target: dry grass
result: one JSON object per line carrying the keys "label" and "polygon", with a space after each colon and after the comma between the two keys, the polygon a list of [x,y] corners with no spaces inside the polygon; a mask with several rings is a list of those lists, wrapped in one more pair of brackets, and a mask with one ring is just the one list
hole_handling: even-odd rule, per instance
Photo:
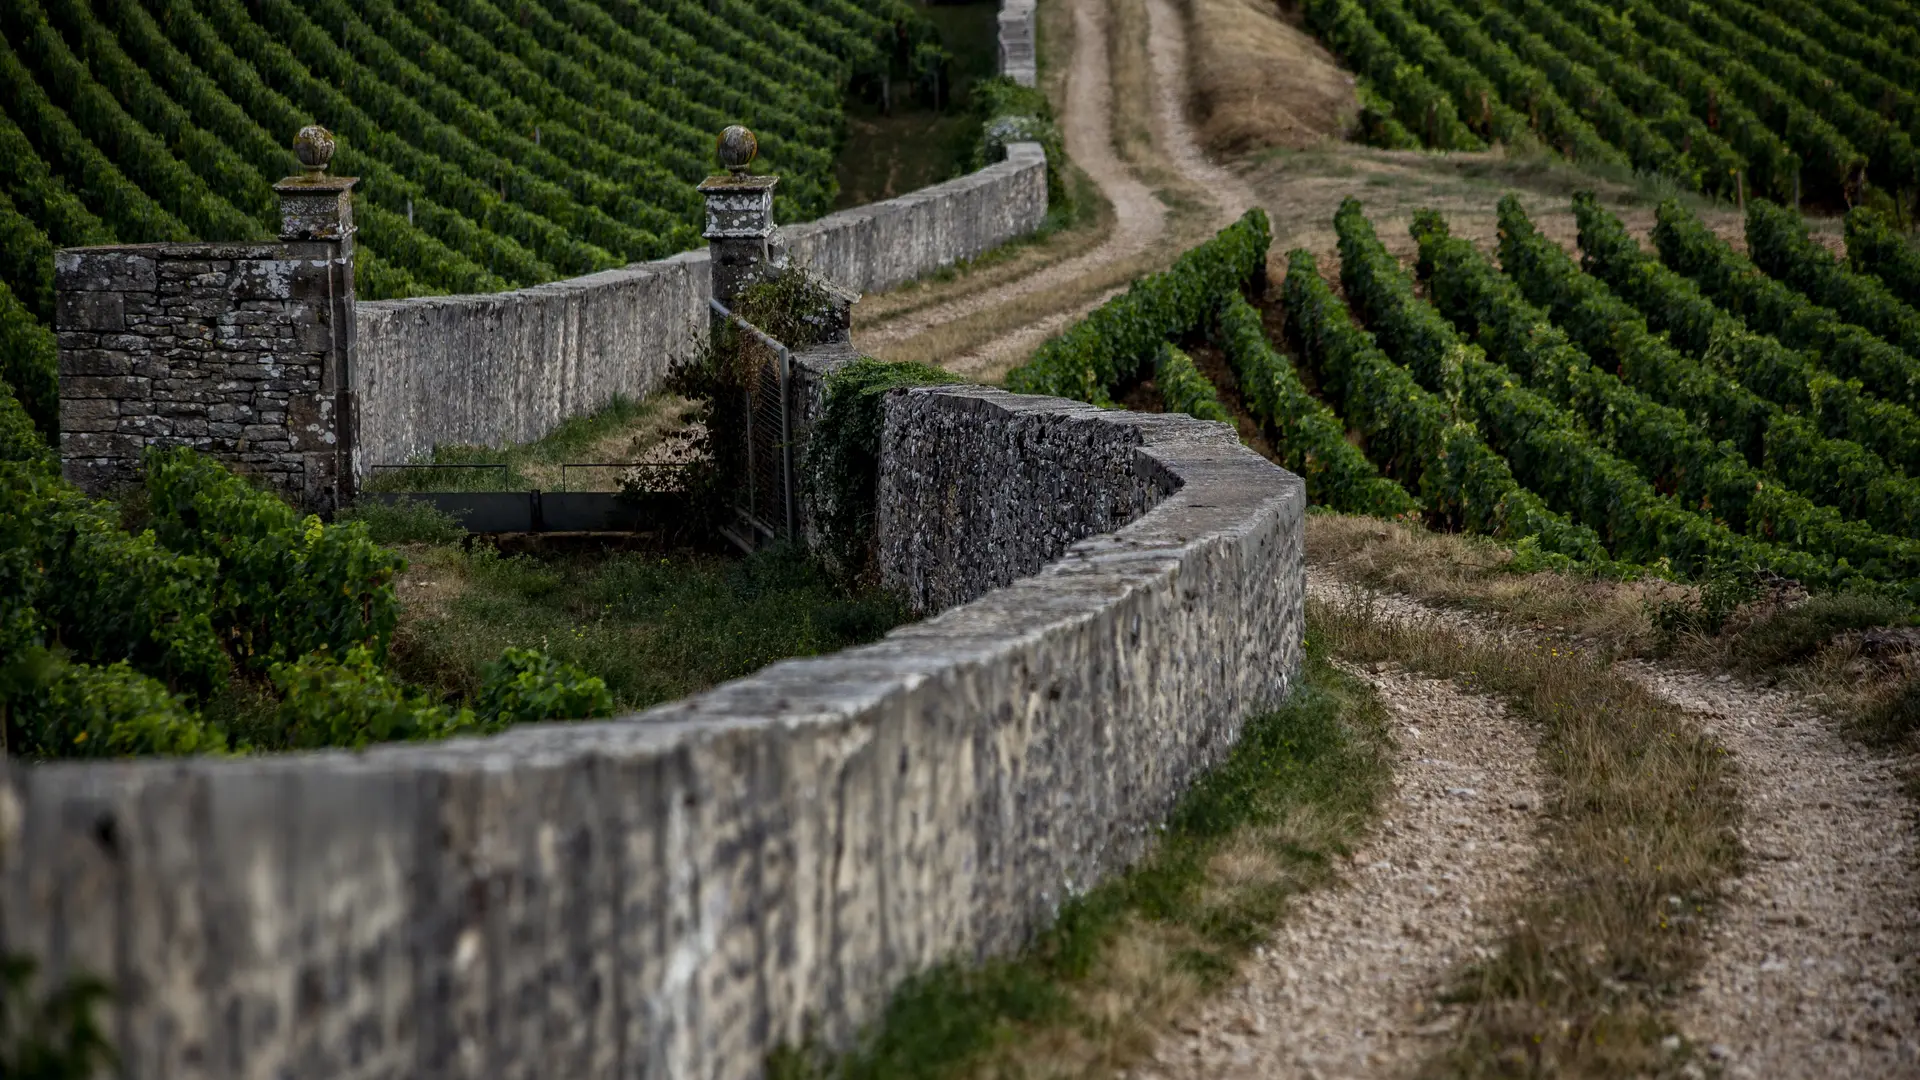
{"label": "dry grass", "polygon": [[1358,109],[1353,80],[1317,40],[1283,15],[1273,0],[1186,0],[1194,56],[1205,60],[1191,65],[1192,105],[1204,145],[1217,154],[1236,154],[1272,147],[1300,149],[1344,135]]}
{"label": "dry grass", "polygon": [[1674,1032],[1667,1011],[1703,958],[1703,924],[1742,857],[1734,831],[1740,810],[1726,755],[1685,713],[1618,675],[1592,654],[1544,643],[1464,636],[1446,626],[1385,617],[1363,604],[1315,607],[1316,624],[1336,654],[1354,660],[1388,660],[1506,698],[1540,727],[1541,756],[1555,787],[1537,894],[1518,899],[1495,957],[1457,972],[1451,994],[1467,1011],[1457,1042],[1423,1071],[1430,1076],[1626,1076],[1676,1072],[1686,1057],[1663,1052],[1660,1041]]}
{"label": "dry grass", "polygon": [[1315,513],[1306,520],[1306,543],[1309,560],[1346,581],[1415,598],[1427,603],[1499,616],[1510,622],[1600,644],[1616,653],[1640,655],[1654,650],[1660,641],[1651,614],[1657,604],[1691,599],[1698,590],[1659,579],[1623,582],[1550,572],[1515,573],[1512,551],[1484,537],[1434,532],[1398,522],[1346,515]]}
{"label": "dry grass", "polygon": [[1662,625],[1661,611],[1690,611],[1702,605],[1703,588],[1656,579],[1617,581],[1550,572],[1516,573],[1511,551],[1486,538],[1432,532],[1397,522],[1335,514],[1310,515],[1305,538],[1310,560],[1343,580],[1442,606],[1473,612],[1574,645],[1598,648],[1601,656],[1633,656],[1666,659],[1698,670],[1723,671],[1808,694],[1835,718],[1882,742],[1912,743],[1920,739],[1916,724],[1895,714],[1900,696],[1920,678],[1920,653],[1865,649],[1868,630],[1913,625],[1918,615],[1911,604],[1889,597],[1862,593],[1820,594],[1758,592],[1731,610],[1722,626],[1680,629]]}

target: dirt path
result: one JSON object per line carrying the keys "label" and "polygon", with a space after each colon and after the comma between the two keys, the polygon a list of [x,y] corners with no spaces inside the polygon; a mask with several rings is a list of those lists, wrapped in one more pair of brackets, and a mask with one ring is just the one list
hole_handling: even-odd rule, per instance
{"label": "dirt path", "polygon": [[[1073,0],[1074,50],[1066,84],[1065,100],[1058,117],[1067,154],[1113,205],[1115,228],[1097,249],[982,294],[965,296],[864,331],[858,344],[870,352],[1003,303],[1015,294],[1054,288],[1085,276],[1100,267],[1143,251],[1165,231],[1166,208],[1115,154],[1112,131],[1113,96],[1109,54],[1109,19],[1105,0]],[[1063,312],[1046,320],[1056,325],[1076,316],[1076,312]],[[992,351],[998,342],[979,352]]]}
{"label": "dirt path", "polygon": [[1634,662],[1619,669],[1670,701],[1699,715],[1709,731],[1735,755],[1746,818],[1740,835],[1749,855],[1746,871],[1733,885],[1730,902],[1711,932],[1712,953],[1681,1013],[1681,1028],[1722,1062],[1727,1078],[1798,1080],[1840,1076],[1852,1080],[1920,1076],[1920,881],[1899,764],[1844,739],[1807,703],[1790,695]]}
{"label": "dirt path", "polygon": [[[1154,1062],[1133,1072],[1141,1080],[1292,1077],[1359,1078],[1401,1074],[1438,1049],[1452,1030],[1451,1016],[1433,1002],[1443,976],[1500,936],[1504,899],[1520,890],[1536,854],[1536,819],[1543,805],[1543,778],[1528,727],[1493,699],[1463,691],[1451,682],[1401,672],[1389,665],[1356,672],[1375,686],[1396,718],[1395,784],[1378,829],[1343,869],[1343,883],[1305,898],[1248,966],[1242,984],[1213,1000],[1161,1041]],[[1310,574],[1309,590],[1320,598],[1338,600],[1346,590],[1318,574]],[[1422,617],[1420,609],[1391,604],[1384,610],[1395,617]]]}
{"label": "dirt path", "polygon": [[[857,341],[864,351],[879,353],[947,325],[1008,309],[1012,324],[998,329],[988,340],[943,360],[950,370],[992,379],[1023,359],[1032,349],[1125,287],[1123,282],[1108,282],[1090,295],[1038,316],[1011,311],[1013,302],[1094,279],[1111,278],[1113,268],[1144,257],[1169,235],[1169,210],[1158,194],[1115,152],[1113,130],[1114,94],[1111,61],[1113,22],[1108,0],[1073,0],[1074,50],[1059,121],[1069,157],[1097,185],[1113,207],[1115,227],[1096,249],[987,290],[912,312],[859,332]],[[1216,229],[1255,201],[1251,187],[1204,157],[1185,112],[1187,47],[1184,22],[1167,0],[1145,0],[1151,27],[1149,50],[1153,79],[1153,127],[1157,144],[1184,185],[1211,206],[1207,226]]]}

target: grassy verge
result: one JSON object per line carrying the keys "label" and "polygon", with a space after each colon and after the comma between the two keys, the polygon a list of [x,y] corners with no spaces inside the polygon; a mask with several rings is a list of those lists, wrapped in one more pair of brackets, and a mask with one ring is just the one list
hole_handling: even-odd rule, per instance
{"label": "grassy verge", "polygon": [[1386,712],[1368,686],[1330,664],[1317,627],[1309,620],[1308,655],[1295,695],[1284,708],[1251,721],[1231,756],[1184,796],[1155,849],[1138,867],[1066,905],[1055,924],[1022,955],[979,968],[941,966],[901,989],[870,1036],[850,1054],[829,1059],[802,1050],[775,1055],[770,1074],[783,1080],[1005,1076],[1108,1076],[1149,1054],[1159,1029],[1204,993],[1220,986],[1284,914],[1293,897],[1332,878],[1334,856],[1347,852],[1373,819],[1390,780]]}
{"label": "grassy verge", "polygon": [[778,659],[826,653],[876,639],[906,617],[898,603],[878,589],[849,595],[800,552],[773,550],[743,559],[687,553],[628,552],[609,555],[506,556],[484,546],[423,545],[405,550],[411,565],[401,581],[402,617],[393,642],[393,667],[403,677],[451,697],[469,698],[478,687],[481,667],[509,646],[538,647],[605,680],[619,708],[634,709],[681,697],[752,672]]}
{"label": "grassy verge", "polygon": [[[378,492],[431,491],[490,491],[559,490],[562,485],[561,465],[573,463],[614,463],[635,461],[685,426],[692,402],[664,390],[639,400],[618,397],[596,412],[567,419],[539,441],[500,448],[454,445],[439,446],[409,465],[497,465],[501,468],[414,468],[377,470],[366,485],[366,490]],[[566,471],[566,486],[575,491],[617,491],[620,469],[598,468]]]}
{"label": "grassy verge", "polygon": [[1700,670],[1723,671],[1808,694],[1830,714],[1876,742],[1920,750],[1920,639],[1902,646],[1902,637],[1920,638],[1920,612],[1902,601],[1868,593],[1800,595],[1790,589],[1749,589],[1723,582],[1698,586],[1660,580],[1618,581],[1551,572],[1519,573],[1511,551],[1483,538],[1430,532],[1396,523],[1334,514],[1313,514],[1307,524],[1309,559],[1347,581],[1493,617],[1596,650],[1601,657],[1633,656],[1671,660]]}
{"label": "grassy verge", "polygon": [[1655,1075],[1681,1067],[1687,1054],[1663,1051],[1662,1040],[1674,1033],[1667,1010],[1702,961],[1704,919],[1742,858],[1734,830],[1739,810],[1727,756],[1686,714],[1611,671],[1604,659],[1537,639],[1524,643],[1465,637],[1445,627],[1382,617],[1362,604],[1317,607],[1319,631],[1335,654],[1357,661],[1387,660],[1505,698],[1540,728],[1542,761],[1554,783],[1537,893],[1520,899],[1493,957],[1460,971],[1449,995],[1466,1009],[1457,1043],[1424,1071],[1429,1076],[1595,1076]]}

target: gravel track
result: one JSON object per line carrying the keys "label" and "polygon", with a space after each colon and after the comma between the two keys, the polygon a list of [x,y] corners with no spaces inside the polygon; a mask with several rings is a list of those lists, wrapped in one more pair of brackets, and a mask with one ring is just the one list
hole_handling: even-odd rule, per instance
{"label": "gravel track", "polygon": [[1845,739],[1809,703],[1792,694],[1633,661],[1617,669],[1695,716],[1737,759],[1736,783],[1746,811],[1740,834],[1748,855],[1745,872],[1731,883],[1729,902],[1709,932],[1710,956],[1680,1011],[1681,1029],[1707,1049],[1729,1079],[1920,1078],[1920,879],[1901,764]]}
{"label": "gravel track", "polygon": [[[912,338],[935,327],[997,308],[1016,298],[1069,285],[1117,262],[1141,255],[1166,238],[1168,210],[1157,194],[1118,157],[1113,146],[1110,0],[1073,0],[1074,49],[1059,121],[1068,154],[1113,205],[1115,228],[1095,250],[988,290],[914,312],[860,332],[859,346],[869,351]],[[1168,0],[1146,0],[1156,142],[1176,172],[1212,205],[1211,228],[1221,227],[1255,203],[1256,197],[1245,181],[1206,159],[1186,113],[1187,39],[1184,21]],[[1033,349],[1124,289],[1113,287],[1084,302],[1008,328],[985,343],[946,361],[948,369],[977,377],[998,374],[1026,357]]]}
{"label": "gravel track", "polygon": [[[1160,1041],[1153,1061],[1132,1073],[1138,1080],[1297,1077],[1325,1080],[1401,1075],[1440,1048],[1452,1032],[1456,1017],[1433,1000],[1448,972],[1496,942],[1503,928],[1505,899],[1524,889],[1527,870],[1534,862],[1544,780],[1529,727],[1493,698],[1462,691],[1456,684],[1383,667],[1353,670],[1378,690],[1395,719],[1394,782],[1379,826],[1341,869],[1341,883],[1306,896],[1248,964],[1238,986],[1205,1004]],[[1309,590],[1321,598],[1338,599],[1340,588],[1310,574]],[[1397,617],[1401,610],[1375,606]]]}

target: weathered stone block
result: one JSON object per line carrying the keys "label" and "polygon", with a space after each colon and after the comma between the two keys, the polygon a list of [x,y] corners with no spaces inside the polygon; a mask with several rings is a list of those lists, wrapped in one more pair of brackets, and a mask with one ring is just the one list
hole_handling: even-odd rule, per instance
{"label": "weathered stone block", "polygon": [[57,327],[78,331],[104,333],[118,333],[127,328],[124,293],[116,291],[73,291],[61,290],[57,294],[55,322]]}
{"label": "weathered stone block", "polygon": [[135,401],[144,401],[150,397],[151,380],[134,376],[76,376],[63,376],[61,380],[61,392],[63,400],[69,398],[111,398]]}
{"label": "weathered stone block", "polygon": [[117,429],[119,417],[119,400],[111,398],[63,399],[59,417],[60,427],[63,432],[110,432]]}
{"label": "weathered stone block", "polygon": [[139,456],[145,440],[137,434],[84,431],[63,431],[61,435],[61,449],[63,456],[95,458],[130,458]]}
{"label": "weathered stone block", "polygon": [[58,354],[59,373],[63,376],[123,376],[133,374],[134,362],[132,355],[125,351],[85,348],[63,349]]}
{"label": "weathered stone block", "polygon": [[151,250],[103,247],[97,248],[65,249],[55,254],[55,281],[57,291],[64,292],[122,291],[129,292],[151,292],[156,289],[158,264]]}

